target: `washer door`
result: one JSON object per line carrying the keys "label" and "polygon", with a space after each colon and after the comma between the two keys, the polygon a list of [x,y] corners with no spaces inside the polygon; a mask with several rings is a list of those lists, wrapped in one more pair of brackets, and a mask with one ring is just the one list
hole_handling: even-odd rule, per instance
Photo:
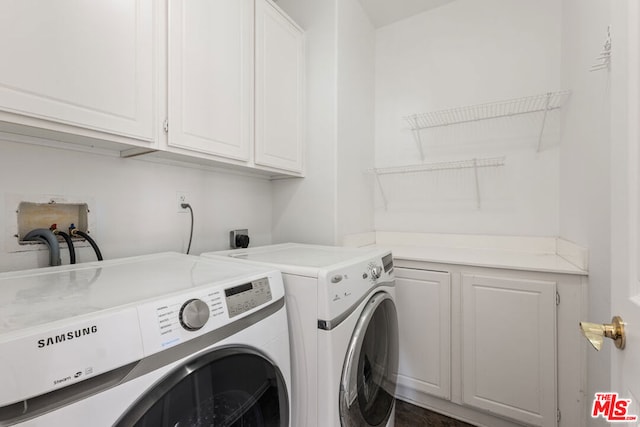
{"label": "washer door", "polygon": [[278,367],[256,350],[244,347],[230,347],[213,350],[186,363],[173,371],[140,398],[115,425],[121,427],[165,426],[178,427],[187,426],[264,427],[287,427],[289,422],[288,396],[285,382]]}
{"label": "washer door", "polygon": [[385,292],[380,292],[373,295],[367,303],[357,323],[349,345],[343,369],[339,399],[341,426],[348,427],[385,426],[393,410],[398,363],[398,335],[397,312],[391,296]]}

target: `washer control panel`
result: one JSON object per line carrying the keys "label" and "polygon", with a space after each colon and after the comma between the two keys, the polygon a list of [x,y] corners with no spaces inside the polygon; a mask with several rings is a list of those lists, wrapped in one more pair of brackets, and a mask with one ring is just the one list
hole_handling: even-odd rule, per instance
{"label": "washer control panel", "polygon": [[272,303],[279,298],[284,296],[280,273],[264,276],[259,275],[223,285],[213,286],[149,302],[138,306],[140,330],[145,356],[180,344],[227,325],[261,307]]}
{"label": "washer control panel", "polygon": [[253,281],[248,283],[225,289],[225,297],[228,309],[229,318],[232,318],[267,302],[271,300],[272,296],[268,278]]}

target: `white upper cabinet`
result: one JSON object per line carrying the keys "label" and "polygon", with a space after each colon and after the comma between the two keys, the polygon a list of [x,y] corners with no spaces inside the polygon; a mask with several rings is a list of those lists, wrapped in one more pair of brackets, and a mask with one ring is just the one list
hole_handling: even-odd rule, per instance
{"label": "white upper cabinet", "polygon": [[154,13],[152,0],[112,0],[100,2],[89,2],[77,0],[40,1],[8,0],[3,2],[0,17],[0,52],[2,56],[0,71],[0,119],[4,122],[54,129],[56,125],[86,129],[148,142],[153,140],[154,106]]}
{"label": "white upper cabinet", "polygon": [[253,42],[254,34],[253,15],[254,11],[253,0],[170,0],[169,5],[169,146],[245,161],[249,160],[252,137],[253,109]]}
{"label": "white upper cabinet", "polygon": [[303,173],[304,107],[304,38],[302,30],[267,0],[256,0],[256,45],[255,49],[256,65],[255,112],[256,116],[255,135],[255,164],[275,168],[299,173]]}
{"label": "white upper cabinet", "polygon": [[112,0],[96,3],[77,0],[7,0],[0,15],[0,132],[26,135],[25,142],[65,143],[69,149],[78,146],[119,151],[122,156],[146,155],[212,166],[224,165],[272,176],[286,175],[303,176],[304,58],[303,31],[269,0]]}

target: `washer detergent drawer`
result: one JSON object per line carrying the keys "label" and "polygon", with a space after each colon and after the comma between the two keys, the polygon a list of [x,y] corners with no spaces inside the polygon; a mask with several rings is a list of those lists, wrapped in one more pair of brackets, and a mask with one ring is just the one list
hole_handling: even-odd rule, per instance
{"label": "washer detergent drawer", "polygon": [[0,389],[0,408],[18,402],[55,390],[59,389],[125,365],[142,358],[143,352],[141,337],[138,326],[138,316],[135,307],[85,320],[80,319],[70,326],[69,322],[63,327],[51,327],[51,324],[6,335],[0,338],[0,377],[3,383]]}

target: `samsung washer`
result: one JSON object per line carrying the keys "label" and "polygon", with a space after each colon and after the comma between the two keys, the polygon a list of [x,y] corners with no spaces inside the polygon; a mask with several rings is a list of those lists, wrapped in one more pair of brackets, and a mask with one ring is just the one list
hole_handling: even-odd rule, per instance
{"label": "samsung washer", "polygon": [[0,401],[0,425],[48,426],[272,426],[285,427],[290,425],[290,372],[288,331],[282,279],[278,270],[171,253],[117,260],[0,274]]}
{"label": "samsung washer", "polygon": [[288,309],[291,349],[293,400],[293,425],[312,427],[342,426],[347,427],[389,427],[394,425],[395,392],[398,360],[397,316],[395,306],[395,285],[392,257],[390,251],[373,248],[349,248],[288,243],[283,244],[203,254],[207,257],[230,257],[241,262],[278,268],[283,274]]}

